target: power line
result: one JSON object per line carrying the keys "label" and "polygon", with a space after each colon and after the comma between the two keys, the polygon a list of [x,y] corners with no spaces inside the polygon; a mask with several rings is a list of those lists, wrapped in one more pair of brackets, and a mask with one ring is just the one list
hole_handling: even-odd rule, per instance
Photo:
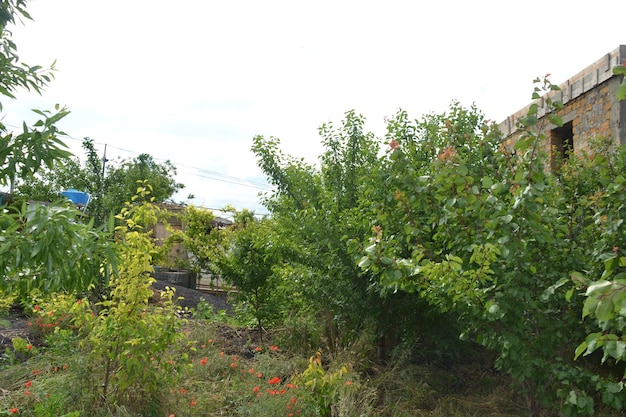
{"label": "power line", "polygon": [[[195,167],[185,164],[174,162],[168,159],[162,158],[152,155],[155,160],[166,161],[172,164],[178,169],[182,167],[198,171],[196,172],[185,172],[188,174],[199,178],[203,178],[207,179],[261,190],[262,191],[272,191],[272,188],[266,184],[263,184],[245,179],[227,175],[201,168]],[[94,141],[94,143],[105,146],[137,156],[140,154],[131,150],[125,149],[99,142]],[[204,209],[222,212],[222,209],[197,206]],[[268,213],[255,213],[255,216],[263,217],[269,215]],[[252,203],[254,205],[258,205],[259,201]],[[247,205],[247,203],[239,202],[242,205]],[[70,138],[74,140],[80,140],[75,138]],[[203,172],[207,175],[202,175]],[[65,135],[69,138],[69,135]]]}
{"label": "power line", "polygon": [[[172,164],[178,169],[182,167],[198,171],[196,172],[185,172],[189,175],[212,180],[258,189],[264,191],[272,191],[272,189],[269,185],[237,177],[231,176],[217,172],[172,161],[169,159],[159,157],[151,154],[155,160],[166,161]],[[132,150],[122,148],[105,143],[93,141],[97,144],[107,146],[111,148],[137,156],[141,154]],[[62,135],[69,139],[82,142],[82,140],[66,135]]]}
{"label": "power line", "polygon": [[[199,172],[192,172],[186,171],[187,174],[195,176],[201,178],[209,179],[218,181],[257,189],[264,191],[270,191],[273,189],[267,185],[248,180],[230,176],[207,170],[178,163],[170,162],[177,167],[183,167],[191,169],[198,171]],[[157,159],[164,160],[159,158],[154,158]]]}
{"label": "power line", "polygon": [[[196,171],[194,172],[184,171],[184,174],[206,179],[235,185],[257,189],[263,191],[272,191],[272,187],[267,184],[257,182],[246,179],[223,174],[218,172],[181,163],[174,162],[169,159],[159,157],[151,154],[155,160],[168,162],[178,169],[184,168]],[[141,155],[138,152],[128,149],[123,148],[100,142],[94,140],[95,144],[115,149],[119,151],[127,153],[135,157]],[[82,143],[84,139],[76,138],[67,134],[61,134],[63,138]],[[4,127],[11,127],[15,129],[19,129],[19,127],[5,124]],[[206,208],[212,210],[219,210],[221,209],[216,209]],[[259,204],[257,202],[253,204]]]}

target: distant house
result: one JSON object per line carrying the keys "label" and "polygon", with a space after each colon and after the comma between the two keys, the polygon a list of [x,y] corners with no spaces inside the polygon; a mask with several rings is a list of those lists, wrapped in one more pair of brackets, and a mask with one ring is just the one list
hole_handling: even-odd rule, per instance
{"label": "distant house", "polygon": [[[623,81],[623,75],[613,75],[613,67],[626,64],[626,45],[621,45],[584,69],[559,86],[561,90],[550,93],[553,100],[562,102],[565,106],[556,113],[563,119],[563,127],[558,127],[550,123],[545,117],[548,110],[545,96],[535,102],[539,105],[538,117],[541,119],[539,125],[547,139],[545,147],[550,156],[552,166],[567,156],[567,150],[575,151],[588,148],[589,140],[598,136],[611,137],[614,143],[626,144],[626,101],[618,101],[616,97],[616,89]],[[518,119],[526,115],[531,104],[510,116],[499,125],[506,145],[513,145],[519,136],[517,125]]]}
{"label": "distant house", "polygon": [[[163,223],[158,223],[153,230],[153,235],[158,246],[162,245],[165,240],[171,235],[171,230],[185,231],[185,225],[181,220],[180,215],[186,206],[171,204],[160,204],[159,207],[165,210],[170,214],[168,222],[169,226]],[[174,243],[168,256],[169,265],[174,265],[178,264],[177,260],[187,261],[189,259],[189,255],[184,249],[180,243]],[[219,229],[223,229],[228,227],[234,223],[227,219],[219,217],[214,217],[213,226]]]}

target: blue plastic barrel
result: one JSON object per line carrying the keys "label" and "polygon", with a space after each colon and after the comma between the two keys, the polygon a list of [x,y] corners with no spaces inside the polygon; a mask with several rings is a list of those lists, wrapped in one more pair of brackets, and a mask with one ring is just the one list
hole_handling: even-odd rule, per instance
{"label": "blue plastic barrel", "polygon": [[74,204],[79,205],[86,206],[90,199],[90,195],[84,192],[79,191],[75,189],[69,189],[61,192],[62,195],[68,197]]}

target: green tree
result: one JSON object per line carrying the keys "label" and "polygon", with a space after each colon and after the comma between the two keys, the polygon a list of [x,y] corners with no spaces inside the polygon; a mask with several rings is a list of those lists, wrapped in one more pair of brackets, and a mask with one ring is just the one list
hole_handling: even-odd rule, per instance
{"label": "green tree", "polygon": [[168,200],[178,191],[184,188],[184,185],[175,181],[176,168],[169,160],[159,164],[151,155],[145,153],[129,160],[122,160],[119,165],[113,164],[108,169],[104,180],[103,205],[106,211],[117,213],[123,207],[124,202],[128,201],[137,193],[137,181],[147,181],[152,187],[152,196],[155,204],[162,203]]}
{"label": "green tree", "polygon": [[159,391],[165,387],[169,389],[180,381],[187,353],[174,353],[171,346],[186,346],[186,335],[181,331],[184,323],[176,314],[176,306],[173,302],[173,291],[169,290],[161,292],[161,304],[151,309],[148,304],[153,293],[150,287],[155,280],[151,277],[153,257],[157,252],[149,227],[154,225],[161,215],[160,210],[150,202],[150,185],[143,181],[137,188],[137,196],[126,203],[117,217],[121,224],[115,228],[120,259],[118,273],[109,281],[108,295],[98,303],[98,308],[90,308],[85,301],[82,307],[86,311],[79,315],[77,321],[85,337],[82,343],[90,360],[91,371],[91,384],[86,384],[103,406],[122,405],[143,414],[159,415]]}
{"label": "green tree", "polygon": [[[582,317],[594,326],[588,329],[586,336],[576,349],[575,354],[577,358],[589,355],[600,349],[603,354],[601,360],[603,365],[626,361],[626,338],[624,331],[626,320],[626,230],[624,223],[626,197],[626,178],[623,173],[626,166],[626,149],[623,145],[613,150],[609,139],[590,156],[590,163],[594,169],[592,178],[597,185],[593,200],[592,211],[593,227],[598,234],[587,264],[573,272],[571,276],[574,287],[568,291],[567,298],[572,297],[575,292],[584,291],[585,300],[582,310]],[[605,373],[597,373],[598,380],[597,385],[601,391],[603,401],[610,404],[617,409],[622,409],[626,404],[624,385],[626,372],[620,371],[616,376],[607,378]],[[616,92],[619,101],[626,100],[626,81],[623,81]],[[618,66],[613,69],[615,74],[626,75],[626,66]]]}
{"label": "green tree", "polygon": [[273,222],[269,219],[256,220],[253,212],[245,210],[236,214],[234,225],[227,229],[219,231],[222,236],[220,240],[220,245],[215,248],[218,252],[214,259],[214,268],[221,278],[234,285],[238,292],[236,296],[239,301],[250,308],[255,319],[261,338],[264,323],[274,321],[281,316],[283,300],[277,270],[284,260],[281,242],[274,233]]}
{"label": "green tree", "polygon": [[82,146],[85,151],[86,160],[83,164],[78,157],[56,160],[51,168],[44,167],[35,175],[17,179],[15,190],[16,196],[35,201],[52,202],[63,198],[62,191],[72,188],[88,193],[91,197],[89,205],[92,216],[100,220],[96,223],[101,223],[105,220],[100,216],[93,213],[101,211],[96,208],[100,204],[99,197],[103,190],[103,177],[102,164],[95,149],[93,140],[89,138],[84,138]]}
{"label": "green tree", "polygon": [[[115,264],[115,253],[105,235],[93,229],[91,224],[85,225],[77,223],[77,211],[69,207],[33,205],[22,204],[0,210],[0,288],[20,291],[23,295],[35,287],[47,291],[61,291],[86,290],[92,283],[106,278]],[[21,133],[10,133],[0,122],[0,184],[13,186],[16,179],[31,178],[44,166],[51,168],[57,160],[67,159],[71,155],[59,137],[60,133],[55,124],[70,112],[57,106],[54,112],[34,110],[42,118],[31,128],[24,123]],[[20,62],[8,25],[21,18],[31,19],[25,8],[25,1],[0,1],[0,93],[5,97],[13,99],[20,89],[33,90],[40,93],[51,78],[50,70],[44,70],[39,66],[31,67]]]}
{"label": "green tree", "polygon": [[180,215],[180,219],[183,225],[183,230],[175,230],[167,239],[164,245],[168,249],[174,242],[180,243],[185,250],[189,255],[187,259],[176,259],[176,266],[188,269],[198,274],[207,273],[212,273],[212,262],[218,242],[217,229],[214,222],[215,216],[212,211],[194,206],[186,206]]}
{"label": "green tree", "polygon": [[23,296],[36,288],[46,292],[86,290],[93,284],[107,280],[115,264],[116,252],[107,235],[93,228],[93,223],[83,224],[78,221],[79,212],[73,207],[34,205],[23,204],[20,208],[14,207],[2,213],[0,219],[2,226],[0,237],[0,288],[19,291]]}
{"label": "green tree", "polygon": [[[584,366],[571,363],[570,341],[586,332],[577,313],[582,301],[570,292],[569,303],[564,296],[564,286],[571,271],[586,266],[597,245],[598,234],[593,225],[593,204],[602,185],[596,172],[582,159],[572,157],[555,176],[546,172],[546,156],[539,145],[547,140],[537,125],[536,104],[520,124],[523,133],[512,150],[500,146],[498,132],[478,118],[468,116],[472,113],[454,106],[446,117],[426,118],[426,124],[406,125],[403,113],[389,124],[392,139],[383,164],[390,182],[389,195],[376,211],[376,225],[369,240],[364,243],[360,266],[375,274],[382,288],[418,294],[435,308],[456,315],[464,338],[477,342],[496,353],[496,367],[512,376],[526,399],[530,417],[539,416],[542,405],[560,404],[565,415],[593,415],[596,404],[586,390],[598,389],[595,380]],[[539,80],[533,99],[556,88],[547,81]],[[558,126],[560,119],[550,112],[550,121]],[[561,106],[548,100],[554,111]]]}
{"label": "green tree", "polygon": [[265,203],[274,221],[279,240],[290,243],[294,250],[289,252],[288,267],[282,271],[283,284],[305,301],[300,311],[311,311],[323,330],[329,348],[334,349],[353,339],[366,328],[378,337],[380,356],[386,359],[396,343],[407,336],[405,331],[421,319],[414,314],[419,298],[403,293],[380,291],[372,273],[360,269],[354,261],[354,255],[349,251],[348,240],[368,235],[372,226],[371,214],[377,200],[383,195],[388,180],[380,170],[378,161],[379,145],[374,136],[363,129],[365,119],[351,110],[337,128],[330,122],[319,128],[324,148],[319,168],[280,153],[278,140],[274,138],[266,139],[260,136],[255,138],[253,148],[261,167],[276,188],[275,192],[267,197]]}
{"label": "green tree", "polygon": [[[15,94],[21,89],[32,90],[40,94],[44,88],[53,77],[54,65],[46,69],[40,66],[31,66],[21,62],[17,53],[17,47],[11,38],[10,26],[23,18],[28,20],[32,19],[26,9],[27,0],[3,0],[0,4],[0,65],[2,77],[0,83],[0,94],[11,99],[15,99]],[[3,108],[0,100],[0,112]]]}
{"label": "green tree", "polygon": [[111,161],[105,170],[94,146],[94,140],[85,137],[82,144],[86,156],[82,163],[79,158],[58,160],[52,167],[44,167],[35,175],[20,178],[16,183],[16,199],[23,199],[52,202],[62,198],[61,191],[71,188],[77,189],[91,195],[87,210],[89,217],[94,219],[96,225],[105,225],[110,216],[116,213],[135,195],[137,188],[137,181],[147,180],[153,186],[155,202],[160,203],[168,200],[179,190],[185,186],[175,181],[176,169],[169,161],[158,163],[150,155],[142,154],[136,158],[119,162]]}
{"label": "green tree", "polygon": [[[67,109],[57,106],[54,112],[33,110],[43,118],[30,127],[23,123],[20,133],[9,133],[0,118],[0,185],[12,185],[14,180],[18,177],[28,177],[37,171],[42,164],[52,167],[52,161],[59,158],[66,158],[70,155],[64,143],[58,139],[59,130],[54,125],[69,113]],[[10,26],[21,18],[32,19],[25,8],[26,0],[8,0],[0,2],[0,95],[14,100],[16,92],[21,89],[34,91],[40,94],[53,75],[54,65],[47,69],[40,66],[30,66],[20,61],[17,51],[17,47],[11,38]],[[2,100],[0,102],[0,115],[3,110]]]}

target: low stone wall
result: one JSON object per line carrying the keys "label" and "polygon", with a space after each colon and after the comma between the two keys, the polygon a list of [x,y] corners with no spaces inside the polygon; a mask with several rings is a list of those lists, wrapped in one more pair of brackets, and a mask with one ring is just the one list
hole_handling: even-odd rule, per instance
{"label": "low stone wall", "polygon": [[152,275],[156,280],[161,281],[165,281],[175,285],[182,286],[187,288],[196,289],[197,283],[197,278],[195,273],[191,271],[182,269],[171,269],[156,267],[154,267],[154,272]]}

